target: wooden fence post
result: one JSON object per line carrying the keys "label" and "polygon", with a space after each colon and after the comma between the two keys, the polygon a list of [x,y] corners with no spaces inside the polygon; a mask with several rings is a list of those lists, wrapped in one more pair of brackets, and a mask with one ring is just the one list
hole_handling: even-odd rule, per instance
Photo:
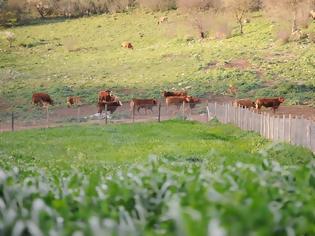
{"label": "wooden fence post", "polygon": [[214,115],[217,119],[217,102],[215,102],[214,105]]}
{"label": "wooden fence post", "polygon": [[46,128],[49,128],[49,105],[46,105]]}
{"label": "wooden fence post", "polygon": [[225,122],[227,125],[228,121],[228,114],[229,108],[229,104],[225,104],[224,108],[225,106]]}
{"label": "wooden fence post", "polygon": [[158,111],[158,122],[162,121],[161,120],[161,102],[159,102]]}
{"label": "wooden fence post", "polygon": [[209,105],[208,103],[206,108],[207,112],[207,120],[209,123],[210,119],[210,114]]}
{"label": "wooden fence post", "polygon": [[274,115],[271,116],[270,131],[270,139],[273,140],[274,140],[275,137],[274,136],[275,127],[274,122],[275,124],[275,119]]}
{"label": "wooden fence post", "polygon": [[288,126],[289,132],[289,142],[291,145],[292,141],[292,116],[293,115],[289,114],[289,128]]}
{"label": "wooden fence post", "polygon": [[14,121],[15,117],[14,116],[14,112],[12,112],[11,117],[11,131],[14,132]]}
{"label": "wooden fence post", "polygon": [[78,104],[77,111],[77,122],[80,123],[80,107]]}
{"label": "wooden fence post", "polygon": [[105,124],[108,124],[107,112],[108,108],[108,104],[106,102],[105,105]]}
{"label": "wooden fence post", "polygon": [[183,101],[182,108],[182,115],[184,121],[185,119],[185,101]]}
{"label": "wooden fence post", "polygon": [[132,121],[134,124],[135,118],[135,107],[133,104],[132,111]]}
{"label": "wooden fence post", "polygon": [[283,137],[282,141],[285,141],[286,140],[285,133],[285,127],[286,119],[284,113],[282,116],[282,122],[283,120],[282,126],[282,130],[283,128],[282,133],[282,137]]}
{"label": "wooden fence post", "polygon": [[307,129],[306,132],[306,138],[307,138],[306,142],[307,140],[306,144],[308,145],[305,145],[311,149],[312,149],[312,141],[311,137],[312,139],[311,134],[311,122],[312,121],[308,122],[308,124],[306,128]]}

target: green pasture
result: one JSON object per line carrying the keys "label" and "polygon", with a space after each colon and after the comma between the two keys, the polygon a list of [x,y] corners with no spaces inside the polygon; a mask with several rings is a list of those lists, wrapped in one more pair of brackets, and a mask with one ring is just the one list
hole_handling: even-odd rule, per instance
{"label": "green pasture", "polygon": [[[237,35],[237,27],[230,39],[216,40],[211,35],[203,41],[195,37],[196,31],[188,24],[189,20],[188,16],[176,11],[157,13],[136,10],[132,12],[68,20],[67,19],[38,21],[34,24],[7,29],[15,33],[17,39],[11,49],[3,38],[0,42],[0,97],[2,101],[22,111],[26,111],[29,106],[32,92],[48,91],[59,106],[65,106],[65,97],[71,95],[81,95],[87,103],[95,103],[98,90],[109,88],[124,100],[134,97],[154,97],[159,98],[162,90],[175,88],[177,89],[188,88],[189,94],[206,97],[209,93],[226,94],[229,83],[238,87],[237,97],[283,96],[287,98],[287,104],[314,104],[315,84],[314,44],[307,40],[282,44],[274,38],[276,26],[260,14],[254,14],[251,22],[245,26],[245,35]],[[157,20],[160,15],[168,15],[169,23],[158,25]],[[134,46],[134,50],[125,49],[120,46],[123,41],[130,41]],[[240,67],[236,64],[241,61],[246,66]]]}

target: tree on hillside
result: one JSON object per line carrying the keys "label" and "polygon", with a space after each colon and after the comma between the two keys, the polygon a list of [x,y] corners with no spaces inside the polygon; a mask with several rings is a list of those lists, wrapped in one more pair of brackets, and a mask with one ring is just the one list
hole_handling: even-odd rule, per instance
{"label": "tree on hillside", "polygon": [[225,6],[225,10],[229,12],[230,12],[237,22],[239,26],[240,32],[242,34],[244,33],[243,29],[246,22],[245,20],[248,16],[248,14],[256,1],[254,0],[224,0]]}
{"label": "tree on hillside", "polygon": [[30,6],[35,8],[41,17],[41,18],[45,18],[53,13],[57,8],[57,1],[59,0],[27,0],[27,2]]}
{"label": "tree on hillside", "polygon": [[271,17],[279,21],[286,22],[290,22],[291,26],[291,32],[293,33],[297,31],[303,26],[309,25],[308,24],[309,16],[310,8],[311,10],[312,1],[308,0],[264,0],[264,5],[266,10]]}
{"label": "tree on hillside", "polygon": [[212,16],[216,13],[221,9],[222,4],[221,0],[178,0],[177,3],[178,9],[188,14],[188,23],[192,26],[194,30],[197,30],[199,37],[202,39],[206,37],[206,34],[210,27],[212,22]]}

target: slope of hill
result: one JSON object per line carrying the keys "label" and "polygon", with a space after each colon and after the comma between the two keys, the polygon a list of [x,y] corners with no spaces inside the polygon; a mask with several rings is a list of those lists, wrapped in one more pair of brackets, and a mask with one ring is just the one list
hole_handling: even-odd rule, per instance
{"label": "slope of hill", "polygon": [[[70,20],[46,21],[34,25],[11,28],[17,39],[11,49],[3,40],[0,45],[0,70],[1,76],[0,99],[21,108],[29,106],[31,95],[33,91],[48,91],[58,103],[63,104],[66,96],[72,94],[82,95],[86,102],[94,102],[98,90],[102,88],[111,88],[120,96],[125,99],[135,96],[150,96],[159,97],[162,89],[189,87],[191,94],[201,96],[211,93],[225,94],[229,83],[239,88],[237,97],[286,96],[288,104],[315,104],[315,72],[314,45],[306,40],[299,42],[293,42],[283,45],[273,38],[273,25],[261,15],[255,15],[250,23],[245,26],[244,36],[235,35],[231,38],[222,40],[209,39],[201,40],[193,39],[194,31],[184,23],[187,16],[171,11],[167,13],[170,22],[161,25],[157,25],[157,18],[163,13],[148,13],[141,11],[135,11],[131,13],[107,15]],[[134,46],[134,50],[125,49],[120,46],[123,41],[130,41]]]}

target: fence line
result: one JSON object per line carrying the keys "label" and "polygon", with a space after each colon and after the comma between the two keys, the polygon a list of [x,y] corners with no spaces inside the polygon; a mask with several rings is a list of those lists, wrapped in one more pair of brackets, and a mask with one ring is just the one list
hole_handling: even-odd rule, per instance
{"label": "fence line", "polygon": [[275,141],[286,142],[311,149],[315,154],[315,122],[304,118],[303,116],[298,117],[290,115],[287,117],[284,115],[281,116],[276,114],[272,115],[264,113],[258,113],[252,110],[239,107],[235,107],[228,104],[219,104],[215,103],[209,103],[207,109],[209,117],[216,117],[221,123],[231,123],[239,127],[244,130],[254,131],[267,138]]}

